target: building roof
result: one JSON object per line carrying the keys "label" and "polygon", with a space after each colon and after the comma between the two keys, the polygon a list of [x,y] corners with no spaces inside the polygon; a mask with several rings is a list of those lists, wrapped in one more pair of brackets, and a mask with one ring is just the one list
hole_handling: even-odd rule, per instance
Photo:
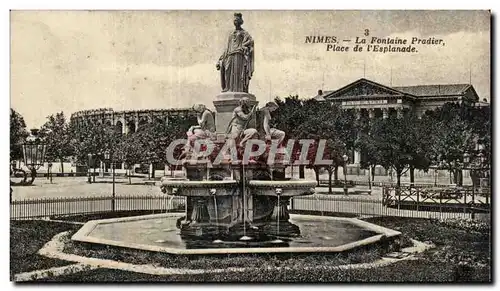
{"label": "building roof", "polygon": [[403,93],[419,97],[428,96],[433,96],[456,95],[460,95],[464,94],[467,89],[472,85],[468,84],[438,84],[436,85],[427,85],[405,86],[399,86],[391,87],[394,89],[403,92]]}
{"label": "building roof", "polygon": [[374,88],[379,88],[382,92],[386,92],[390,95],[402,95],[410,98],[417,99],[429,97],[431,98],[436,97],[442,97],[463,96],[467,95],[468,91],[479,100],[474,88],[471,84],[438,84],[426,85],[404,86],[388,86],[363,78],[361,78],[336,90],[324,91],[322,95],[318,95],[313,98],[319,101],[336,98],[355,88],[361,84],[365,84]]}

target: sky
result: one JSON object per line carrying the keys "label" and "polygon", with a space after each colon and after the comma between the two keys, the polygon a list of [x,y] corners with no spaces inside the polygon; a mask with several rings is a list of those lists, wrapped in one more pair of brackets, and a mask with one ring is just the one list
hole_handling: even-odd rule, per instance
{"label": "sky", "polygon": [[[490,99],[490,15],[488,11],[296,11],[193,11],[10,11],[11,29],[11,106],[23,116],[29,128],[41,126],[49,115],[62,111],[69,117],[75,111],[108,107],[118,110],[151,109],[189,107],[196,103],[203,103],[213,109],[212,102],[220,92],[220,76],[215,65],[225,46],[228,33],[233,30],[233,12],[242,12],[244,21],[243,28],[249,32],[255,42],[255,69],[249,91],[263,103],[277,96],[298,95],[303,98],[314,97],[319,89],[334,90],[363,77],[385,85],[398,86],[432,84],[472,83],[481,99]],[[417,46],[418,54],[397,54],[338,52],[327,52],[325,44],[305,44],[305,37],[309,35],[335,36],[340,39],[354,39],[358,36],[362,37],[366,29],[370,29],[370,36],[409,38],[414,37],[443,39],[446,46]]]}

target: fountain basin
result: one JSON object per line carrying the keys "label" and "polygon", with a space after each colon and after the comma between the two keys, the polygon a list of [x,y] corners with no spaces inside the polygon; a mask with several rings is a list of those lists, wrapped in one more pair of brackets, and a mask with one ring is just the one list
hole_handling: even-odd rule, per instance
{"label": "fountain basin", "polygon": [[311,195],[315,193],[315,187],[318,183],[316,181],[302,180],[275,181],[256,180],[250,180],[249,183],[249,187],[255,195],[272,196],[289,197],[298,196]]}
{"label": "fountain basin", "polygon": [[73,236],[71,240],[81,242],[165,253],[186,255],[193,254],[266,253],[304,253],[327,252],[345,252],[363,246],[396,240],[402,233],[354,218],[312,216],[306,215],[291,215],[290,220],[300,228],[301,235],[295,238],[285,239],[283,243],[275,244],[280,236],[270,236],[265,240],[258,241],[254,240],[248,241],[218,241],[214,243],[213,239],[206,240],[202,238],[195,240],[186,240],[182,238],[175,226],[175,222],[183,214],[167,213],[132,217],[128,217],[89,221],[77,232]]}
{"label": "fountain basin", "polygon": [[203,197],[216,195],[217,196],[227,196],[234,195],[236,189],[238,184],[236,180],[208,181],[204,181],[174,180],[166,179],[161,182],[161,187],[163,192],[169,195],[180,196],[192,196]]}

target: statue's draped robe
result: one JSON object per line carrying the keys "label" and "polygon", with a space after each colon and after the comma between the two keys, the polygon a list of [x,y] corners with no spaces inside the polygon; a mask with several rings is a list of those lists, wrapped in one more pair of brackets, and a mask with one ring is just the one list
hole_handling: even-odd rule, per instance
{"label": "statue's draped robe", "polygon": [[229,35],[226,49],[220,59],[221,63],[221,83],[223,92],[244,92],[248,93],[249,82],[252,76],[254,67],[254,44],[253,40],[248,32],[242,29],[240,30],[235,30]]}

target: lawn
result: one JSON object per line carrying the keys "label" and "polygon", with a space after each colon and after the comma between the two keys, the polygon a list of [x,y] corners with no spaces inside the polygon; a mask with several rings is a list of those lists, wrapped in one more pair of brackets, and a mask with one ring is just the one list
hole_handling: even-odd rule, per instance
{"label": "lawn", "polygon": [[[309,270],[302,268],[306,266],[328,266],[349,263],[372,261],[380,256],[380,249],[362,250],[349,256],[317,255],[276,256],[272,255],[256,256],[226,255],[218,258],[204,256],[193,258],[177,256],[162,256],[130,251],[120,253],[115,249],[107,249],[95,248],[91,250],[72,245],[66,249],[97,257],[106,257],[139,264],[154,262],[158,265],[174,267],[209,269],[242,266],[254,268],[244,272],[227,272],[215,274],[157,276],[109,269],[100,269],[41,280],[48,282],[149,282],[157,281],[164,282],[253,282],[257,283],[270,282],[484,282],[491,282],[491,239],[489,225],[454,221],[442,222],[426,219],[385,217],[365,219],[370,222],[401,231],[405,238],[412,238],[425,242],[431,242],[437,246],[433,249],[418,255],[416,259],[398,262],[387,266],[370,269],[356,269],[344,270],[324,268]],[[63,261],[51,260],[36,255],[36,251],[55,234],[67,230],[76,230],[80,226],[61,223],[38,221],[11,222],[11,244],[11,274],[26,271],[69,264]],[[287,270],[269,271],[269,266],[287,266],[296,268]],[[24,244],[17,244],[20,240],[24,240]]]}
{"label": "lawn", "polygon": [[319,266],[317,265],[331,266],[358,263],[366,263],[373,262],[382,257],[387,251],[381,246],[375,246],[368,248],[362,248],[345,254],[331,253],[299,254],[301,253],[285,254],[233,254],[211,255],[177,255],[144,251],[106,246],[84,245],[67,241],[64,252],[76,254],[83,256],[88,257],[112,260],[135,264],[149,264],[160,267],[172,268],[199,269],[218,269],[252,267],[257,267],[261,269],[276,267],[309,268]]}
{"label": "lawn", "polygon": [[10,234],[10,269],[11,275],[23,272],[27,272],[36,270],[73,264],[69,262],[48,258],[37,254],[37,251],[47,242],[51,240],[53,236],[61,232],[71,230],[77,230],[82,226],[63,223],[44,221],[11,221]]}
{"label": "lawn", "polygon": [[[446,263],[436,263],[424,264],[420,261],[403,261],[394,264],[378,268],[368,269],[334,270],[328,269],[302,270],[298,269],[275,272],[259,268],[243,272],[231,272],[214,274],[182,275],[159,276],[135,273],[109,269],[100,269],[39,281],[52,282],[158,282],[199,283],[235,283],[239,282],[248,283],[353,283],[357,282],[386,283],[392,282],[407,283],[449,283],[464,282],[461,274],[450,269]],[[483,275],[485,269],[473,273],[467,282],[488,282],[488,276]]]}

